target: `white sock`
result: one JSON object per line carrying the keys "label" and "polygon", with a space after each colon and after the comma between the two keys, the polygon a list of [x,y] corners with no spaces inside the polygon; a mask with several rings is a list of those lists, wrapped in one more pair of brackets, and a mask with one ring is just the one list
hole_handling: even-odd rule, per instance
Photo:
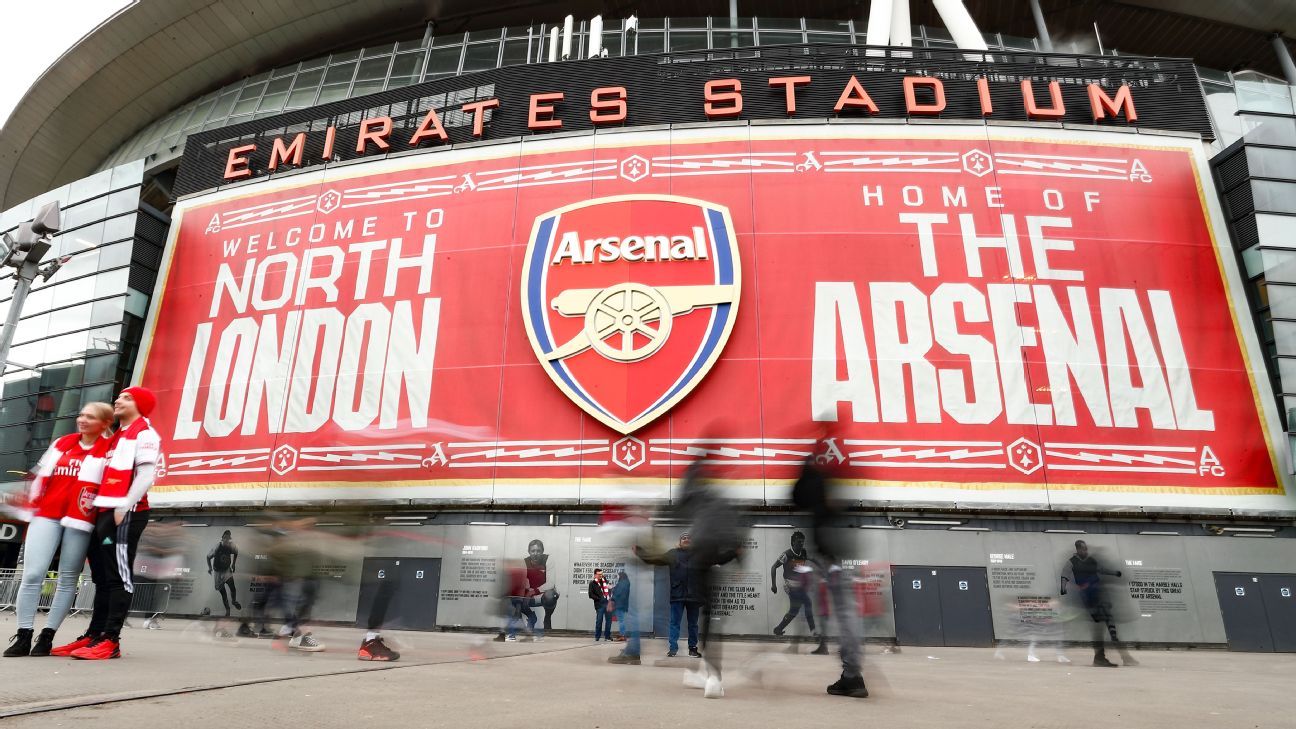
{"label": "white sock", "polygon": [[370,631],[366,633],[364,640],[366,641],[371,641],[379,637],[379,633],[374,631]]}

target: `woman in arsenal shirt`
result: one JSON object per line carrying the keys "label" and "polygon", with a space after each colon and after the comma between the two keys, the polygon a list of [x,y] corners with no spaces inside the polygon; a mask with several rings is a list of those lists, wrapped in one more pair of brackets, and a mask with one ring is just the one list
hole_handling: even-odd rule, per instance
{"label": "woman in arsenal shirt", "polygon": [[[83,407],[76,421],[77,432],[57,438],[37,464],[29,492],[31,516],[25,539],[25,556],[23,577],[17,600],[18,631],[3,656],[48,656],[53,646],[53,637],[70,608],[76,592],[76,584],[85,562],[97,511],[92,505],[98,479],[82,480],[84,472],[102,470],[110,439],[109,427],[113,419],[113,408],[106,403],[94,402]],[[57,550],[59,554],[57,587],[44,628],[33,644],[34,621],[43,581]]]}

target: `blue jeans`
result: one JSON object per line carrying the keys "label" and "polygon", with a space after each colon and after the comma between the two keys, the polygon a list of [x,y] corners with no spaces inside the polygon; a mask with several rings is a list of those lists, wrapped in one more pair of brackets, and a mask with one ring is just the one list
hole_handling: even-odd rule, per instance
{"label": "blue jeans", "polygon": [[681,601],[672,601],[670,605],[671,609],[668,643],[669,652],[677,652],[681,618],[687,613],[688,629],[688,645],[690,651],[696,651],[698,645],[699,619],[701,604],[697,603],[689,603]]}
{"label": "blue jeans", "polygon": [[601,638],[612,639],[611,626],[611,613],[607,608],[607,601],[603,601],[595,601],[594,605],[596,622],[595,623],[595,641]]}
{"label": "blue jeans", "polygon": [[537,617],[531,609],[529,599],[524,597],[510,597],[511,608],[507,626],[508,637],[515,637],[518,625],[522,616],[526,615],[528,631],[542,637],[544,632],[543,627],[536,631]]}

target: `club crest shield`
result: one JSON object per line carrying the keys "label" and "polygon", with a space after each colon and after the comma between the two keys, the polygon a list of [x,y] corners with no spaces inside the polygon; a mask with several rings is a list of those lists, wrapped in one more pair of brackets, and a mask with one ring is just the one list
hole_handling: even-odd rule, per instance
{"label": "club crest shield", "polygon": [[703,379],[718,357],[731,333],[739,305],[741,276],[736,237],[728,208],[701,200],[667,195],[626,195],[589,200],[538,215],[530,237],[522,276],[523,316],[530,341],[543,367],[564,393],[591,416],[620,433],[634,432],[671,409]]}

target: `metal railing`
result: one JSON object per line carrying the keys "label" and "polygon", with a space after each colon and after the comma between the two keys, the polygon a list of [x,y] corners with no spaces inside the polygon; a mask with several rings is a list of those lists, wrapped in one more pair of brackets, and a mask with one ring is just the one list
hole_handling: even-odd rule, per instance
{"label": "metal railing", "polygon": [[[170,585],[166,583],[134,583],[130,614],[144,617],[143,628],[148,629],[160,629],[161,617],[168,612],[171,594]],[[0,569],[0,611],[16,609],[17,599],[22,580],[22,569]],[[93,610],[95,587],[86,575],[80,575],[77,590],[69,615]],[[48,611],[52,603],[57,584],[57,579],[48,577],[42,581],[41,592],[37,607],[38,611]]]}

